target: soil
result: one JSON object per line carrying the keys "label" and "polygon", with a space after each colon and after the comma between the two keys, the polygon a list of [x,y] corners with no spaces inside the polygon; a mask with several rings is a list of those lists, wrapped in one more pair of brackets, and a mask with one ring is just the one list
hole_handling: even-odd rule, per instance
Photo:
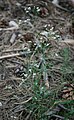
{"label": "soil", "polygon": [[[73,8],[70,4],[70,6],[69,10],[66,6],[66,11],[57,7],[49,2],[48,4],[47,0],[39,1],[27,0],[29,1],[19,0],[13,0],[15,1],[9,0],[0,0],[0,120],[24,120],[24,117],[25,119],[29,113],[25,109],[21,103],[24,101],[25,101],[30,98],[31,98],[32,94],[30,91],[30,87],[29,86],[31,81],[27,81],[25,86],[27,86],[24,88],[20,86],[22,85],[20,85],[23,80],[26,79],[26,73],[24,77],[24,75],[26,67],[29,62],[29,59],[31,55],[30,49],[33,51],[34,46],[33,46],[38,38],[38,34],[40,34],[40,38],[42,33],[44,37],[47,37],[47,33],[43,33],[44,30],[44,32],[46,31],[47,32],[51,30],[56,37],[54,38],[50,38],[53,39],[58,40],[59,37],[59,41],[69,40],[74,40],[74,15]],[[29,120],[33,120],[33,118],[29,118]],[[33,58],[34,60],[36,59],[34,58]],[[63,4],[62,7],[64,6]],[[10,23],[11,21],[11,25]]]}

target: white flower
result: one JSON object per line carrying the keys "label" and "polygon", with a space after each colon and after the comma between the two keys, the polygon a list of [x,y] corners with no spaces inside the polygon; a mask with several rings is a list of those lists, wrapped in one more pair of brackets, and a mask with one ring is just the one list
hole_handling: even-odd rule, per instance
{"label": "white flower", "polygon": [[28,7],[28,10],[31,10],[31,7]]}
{"label": "white flower", "polygon": [[41,32],[40,34],[45,36],[48,37],[49,32],[45,31]]}
{"label": "white flower", "polygon": [[19,27],[18,24],[14,21],[10,21],[9,24],[10,27],[14,27],[18,28]]}
{"label": "white flower", "polygon": [[29,69],[29,73],[30,72],[33,70]]}
{"label": "white flower", "polygon": [[0,106],[1,108],[2,104],[0,101]]}

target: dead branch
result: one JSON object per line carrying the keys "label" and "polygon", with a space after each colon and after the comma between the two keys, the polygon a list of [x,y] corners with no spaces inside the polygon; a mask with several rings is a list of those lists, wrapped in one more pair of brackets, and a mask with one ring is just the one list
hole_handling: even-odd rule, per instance
{"label": "dead branch", "polygon": [[0,55],[0,60],[10,58],[23,55],[31,53],[32,52],[19,52],[21,53],[17,53],[10,55],[12,54],[1,56]]}

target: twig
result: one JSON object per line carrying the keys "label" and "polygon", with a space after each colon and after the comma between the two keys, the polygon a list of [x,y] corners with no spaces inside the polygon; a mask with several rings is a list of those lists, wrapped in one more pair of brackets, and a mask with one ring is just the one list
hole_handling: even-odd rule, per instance
{"label": "twig", "polygon": [[68,39],[66,40],[60,42],[63,43],[74,45],[74,39]]}
{"label": "twig", "polygon": [[15,27],[11,27],[9,28],[0,28],[0,31],[10,31],[20,29]]}
{"label": "twig", "polygon": [[29,99],[20,103],[15,103],[13,104],[20,105],[24,104],[28,102],[33,98],[31,96]]}
{"label": "twig", "polygon": [[54,114],[53,117],[60,118],[58,119],[64,120],[64,117],[57,115]]}
{"label": "twig", "polygon": [[22,49],[11,49],[3,50],[2,53],[12,52],[23,51],[26,49],[24,48],[25,49],[20,48]]}
{"label": "twig", "polygon": [[25,119],[25,120],[29,120],[30,116],[32,112],[31,110],[30,113],[28,115]]}
{"label": "twig", "polygon": [[[65,8],[64,8],[57,4],[55,4],[48,0],[43,0],[46,2],[51,5],[53,5],[58,8],[64,11],[69,12],[69,10],[68,10]],[[48,10],[49,10],[49,9],[48,8]]]}
{"label": "twig", "polygon": [[11,54],[8,55],[0,56],[0,60],[10,58],[23,55],[31,53],[32,52],[19,52],[21,53],[17,53],[10,55]]}

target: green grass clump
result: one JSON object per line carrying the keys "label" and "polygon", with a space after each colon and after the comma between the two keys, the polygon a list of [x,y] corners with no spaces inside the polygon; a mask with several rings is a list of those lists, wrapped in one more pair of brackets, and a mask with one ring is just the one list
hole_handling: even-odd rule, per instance
{"label": "green grass clump", "polygon": [[[73,83],[74,75],[74,63],[70,61],[72,56],[70,51],[68,47],[65,48],[60,50],[57,48],[56,47],[55,42],[54,46],[55,45],[54,47],[53,44],[48,44],[48,41],[41,41],[43,42],[39,42],[39,46],[35,46],[34,51],[31,57],[31,61],[28,64],[27,72],[28,71],[30,70],[31,72],[27,73],[30,75],[29,80],[31,83],[32,81],[31,86],[32,98],[26,105],[26,109],[29,111],[31,111],[31,117],[35,119],[33,120],[47,120],[52,118],[52,120],[54,115],[60,116],[64,118],[64,120],[71,120],[73,118],[74,110],[74,105],[73,100],[64,100],[58,96],[59,91],[61,92],[64,86],[64,83]],[[63,108],[61,111],[56,112],[56,110],[54,113],[55,106],[56,108],[59,104],[59,103],[64,106],[69,110],[67,111],[66,112]],[[48,78],[49,86],[48,90],[47,87],[46,88],[45,83]],[[49,112],[47,115],[46,113],[49,111]],[[24,84],[26,84],[25,81]],[[42,75],[44,74],[45,76]],[[32,58],[33,56],[33,60]],[[56,120],[56,116],[55,119]],[[27,81],[28,83],[28,80]]]}
{"label": "green grass clump", "polygon": [[29,103],[27,108],[31,111],[32,111],[32,118],[33,116],[35,120],[47,120],[48,118],[47,114],[46,116],[45,113],[50,107],[51,101],[53,102],[53,100],[51,100],[51,94],[46,88],[44,85],[40,86],[39,84],[39,80],[34,80],[33,89],[33,96],[31,101],[30,104]]}

